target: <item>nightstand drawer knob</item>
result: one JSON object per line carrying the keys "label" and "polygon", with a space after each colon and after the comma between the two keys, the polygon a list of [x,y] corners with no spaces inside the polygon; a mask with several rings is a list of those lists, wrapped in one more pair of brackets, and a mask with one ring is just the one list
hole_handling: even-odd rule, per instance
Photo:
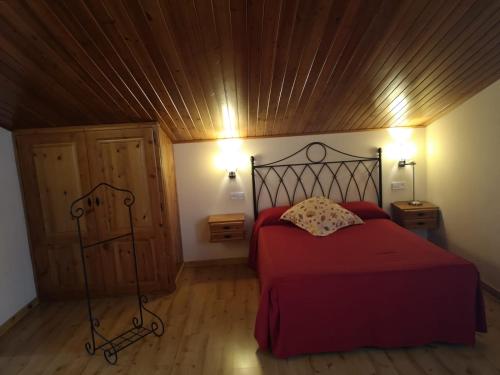
{"label": "nightstand drawer knob", "polygon": [[224,225],[223,229],[227,230],[232,228],[229,226],[225,226]]}
{"label": "nightstand drawer knob", "polygon": [[417,214],[419,215],[417,216],[423,216],[427,215],[423,212],[421,212]]}

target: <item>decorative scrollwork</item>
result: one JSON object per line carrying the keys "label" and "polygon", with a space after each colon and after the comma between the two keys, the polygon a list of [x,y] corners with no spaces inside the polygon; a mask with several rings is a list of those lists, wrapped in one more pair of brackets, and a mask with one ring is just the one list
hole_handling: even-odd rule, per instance
{"label": "decorative scrollwork", "polygon": [[93,330],[94,334],[100,338],[104,343],[95,348],[98,349],[103,349],[104,355],[107,361],[111,364],[115,364],[117,360],[117,353],[118,351],[113,342],[100,333],[97,329],[100,325],[99,319],[93,319]]}
{"label": "decorative scrollwork", "polygon": [[88,354],[93,355],[95,354],[95,346],[89,342],[86,342],[85,344],[85,348]]}
{"label": "decorative scrollwork", "polygon": [[154,335],[158,337],[162,336],[164,334],[165,330],[165,328],[163,323],[160,319],[159,321],[160,323],[159,325],[156,321],[152,321],[151,324],[151,330],[152,330]]}
{"label": "decorative scrollwork", "polygon": [[113,365],[117,363],[118,356],[116,348],[111,344],[111,348],[105,349],[104,352],[104,356],[107,362]]}
{"label": "decorative scrollwork", "polygon": [[[104,182],[97,185],[90,191],[86,194],[77,199],[71,204],[71,208],[70,213],[73,218],[81,218],[85,213],[85,204],[88,200],[89,202],[88,204],[90,208],[93,204],[91,199],[89,200],[94,193],[100,189],[104,188],[108,189],[112,191],[117,191],[126,194],[123,202],[125,206],[130,207],[135,203],[135,197],[133,193],[129,190],[116,187]],[[99,202],[99,200],[96,201]]]}
{"label": "decorative scrollwork", "polygon": [[139,328],[143,327],[143,324],[142,315],[140,319],[136,317],[133,317],[132,320],[133,325],[135,328]]}
{"label": "decorative scrollwork", "polygon": [[71,209],[71,214],[72,218],[76,218],[74,219],[81,218],[85,213],[85,212],[84,208],[80,207],[78,207],[74,204],[78,202],[76,202],[72,204]]}
{"label": "decorative scrollwork", "polygon": [[[313,142],[306,146],[306,156],[310,163],[317,163],[322,162],[326,159],[327,155],[327,149],[325,144],[318,142]],[[320,148],[323,152],[323,156],[317,160],[313,160],[313,159],[310,155],[310,151],[312,147],[313,147],[316,146]]]}
{"label": "decorative scrollwork", "polygon": [[131,194],[130,195],[126,196],[123,202],[125,206],[130,207],[135,203],[135,197],[131,192],[127,192]]}
{"label": "decorative scrollwork", "polygon": [[148,301],[148,299],[146,295],[142,295],[140,299],[142,309],[145,311],[153,317],[153,321],[151,323],[151,329],[154,334],[159,337],[163,335],[165,330],[164,324],[161,318],[156,314],[147,308],[146,309],[145,305]]}

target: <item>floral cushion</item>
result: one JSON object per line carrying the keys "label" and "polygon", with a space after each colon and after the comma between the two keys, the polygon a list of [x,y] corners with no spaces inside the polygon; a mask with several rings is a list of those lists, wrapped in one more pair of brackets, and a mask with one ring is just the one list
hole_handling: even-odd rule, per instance
{"label": "floral cushion", "polygon": [[282,220],[286,220],[291,222],[315,236],[326,236],[344,227],[357,224],[362,224],[363,222],[361,218],[329,199],[324,197],[312,197],[301,202],[288,209],[281,217]]}

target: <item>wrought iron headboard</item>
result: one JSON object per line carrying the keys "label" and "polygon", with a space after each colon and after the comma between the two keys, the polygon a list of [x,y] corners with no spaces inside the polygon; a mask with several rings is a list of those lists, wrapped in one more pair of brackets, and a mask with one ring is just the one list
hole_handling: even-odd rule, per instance
{"label": "wrought iron headboard", "polygon": [[[290,155],[274,162],[259,165],[255,165],[255,157],[251,155],[254,218],[257,217],[262,200],[266,199],[270,206],[274,207],[281,203],[291,205],[301,200],[317,195],[322,195],[343,202],[350,200],[365,200],[369,194],[382,208],[382,148],[377,148],[377,157],[366,157],[353,155],[333,148],[321,142],[312,142]],[[315,148],[320,157],[311,156]],[[332,152],[338,156],[332,160],[329,158]]]}

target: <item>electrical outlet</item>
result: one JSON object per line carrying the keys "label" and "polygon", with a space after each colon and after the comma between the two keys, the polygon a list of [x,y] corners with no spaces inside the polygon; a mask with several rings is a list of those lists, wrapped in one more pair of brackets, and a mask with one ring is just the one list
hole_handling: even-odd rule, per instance
{"label": "electrical outlet", "polygon": [[233,200],[244,200],[245,197],[244,192],[230,192],[230,199]]}
{"label": "electrical outlet", "polygon": [[406,183],[403,181],[393,181],[391,184],[391,189],[394,190],[402,190],[406,189]]}

